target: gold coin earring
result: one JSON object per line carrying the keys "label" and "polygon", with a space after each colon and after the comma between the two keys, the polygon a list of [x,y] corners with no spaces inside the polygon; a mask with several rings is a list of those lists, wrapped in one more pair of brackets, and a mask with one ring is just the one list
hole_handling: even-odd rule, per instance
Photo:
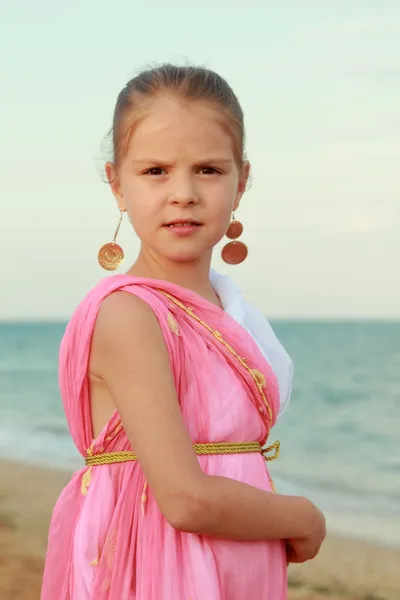
{"label": "gold coin earring", "polygon": [[102,268],[108,271],[112,271],[117,269],[124,260],[124,254],[123,250],[120,245],[116,244],[116,239],[123,217],[122,211],[120,214],[120,218],[115,231],[113,241],[105,244],[100,249],[98,255],[98,261]]}
{"label": "gold coin earring", "polygon": [[225,235],[232,240],[223,247],[221,255],[223,260],[227,263],[231,265],[239,264],[245,260],[248,254],[248,247],[242,242],[237,240],[241,235],[243,231],[243,224],[235,219],[235,214],[233,211],[232,220]]}

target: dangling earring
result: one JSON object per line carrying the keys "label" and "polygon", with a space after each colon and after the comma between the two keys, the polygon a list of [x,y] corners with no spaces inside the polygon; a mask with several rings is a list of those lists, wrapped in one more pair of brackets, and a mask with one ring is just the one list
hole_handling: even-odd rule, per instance
{"label": "dangling earring", "polygon": [[99,251],[98,256],[98,261],[101,266],[106,270],[111,271],[116,270],[123,261],[124,257],[124,253],[121,247],[116,243],[116,239],[123,217],[122,211],[120,214],[120,218],[115,231],[113,241],[102,246]]}
{"label": "dangling earring", "polygon": [[225,245],[222,250],[222,259],[227,263],[233,265],[239,264],[245,260],[248,254],[248,248],[243,242],[237,241],[243,231],[243,227],[242,222],[236,221],[234,212],[233,211],[232,220],[226,233],[226,235],[229,239],[233,240]]}

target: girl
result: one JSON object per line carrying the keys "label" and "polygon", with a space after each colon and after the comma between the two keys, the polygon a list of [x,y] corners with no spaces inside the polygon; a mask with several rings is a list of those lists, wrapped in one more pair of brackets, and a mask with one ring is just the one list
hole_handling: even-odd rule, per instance
{"label": "girl", "polygon": [[[224,247],[223,258],[233,265],[245,259],[247,247],[236,240],[243,227],[230,216],[238,208],[249,174],[249,164],[244,158],[244,131],[242,109],[228,84],[216,74],[204,69],[166,65],[143,73],[130,81],[118,97],[113,122],[113,161],[106,164],[106,175],[122,216],[125,211],[142,243],[138,258],[126,274],[105,277],[80,303],[67,327],[60,349],[60,388],[72,437],[86,463],[63,491],[53,513],[41,600],[282,600],[286,597],[288,561],[303,562],[316,556],[325,534],[324,516],[308,499],[271,493],[273,488],[265,463],[279,451],[278,442],[262,451],[279,412],[287,405],[291,386],[291,362],[262,315],[246,303],[230,279],[210,270],[212,250],[226,233],[235,240]],[[98,261],[107,269],[115,269],[124,254],[115,241],[101,248]]]}

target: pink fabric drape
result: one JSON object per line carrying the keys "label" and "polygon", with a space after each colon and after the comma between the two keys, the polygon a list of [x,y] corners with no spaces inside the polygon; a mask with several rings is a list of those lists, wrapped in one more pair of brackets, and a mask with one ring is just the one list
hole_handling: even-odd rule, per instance
{"label": "pink fabric drape", "polygon": [[[180,532],[171,527],[160,512],[145,482],[139,462],[128,462],[81,469],[75,473],[56,504],[51,524],[41,600],[255,600],[282,600],[286,598],[287,579],[285,550],[282,542],[241,542],[222,540]],[[89,447],[94,453],[132,450],[116,412],[95,441],[92,436],[88,374],[88,365],[93,329],[102,300],[113,291],[119,290],[135,294],[149,304],[158,319],[169,354],[180,407],[193,443],[257,441],[264,443],[268,433],[269,422],[265,406],[252,377],[236,358],[202,326],[158,291],[160,287],[194,310],[195,314],[219,333],[247,362],[248,366],[261,372],[266,378],[266,393],[275,419],[278,408],[278,386],[275,376],[251,336],[225,312],[194,293],[173,284],[123,275],[104,278],[81,302],[68,324],[60,349],[59,374],[60,389],[71,434],[80,453],[85,457]],[[197,457],[206,474],[229,477],[269,491],[271,484],[264,459],[259,453]]]}

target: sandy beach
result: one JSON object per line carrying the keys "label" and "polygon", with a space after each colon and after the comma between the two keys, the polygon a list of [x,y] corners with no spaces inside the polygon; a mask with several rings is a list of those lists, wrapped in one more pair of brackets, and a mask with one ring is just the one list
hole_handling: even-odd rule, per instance
{"label": "sandy beach", "polygon": [[[48,526],[52,509],[59,493],[70,477],[69,473],[3,461],[0,465],[0,600],[39,600],[44,555],[46,548]],[[331,536],[327,540],[319,556],[315,560],[303,565],[291,565],[290,570],[290,586],[289,599],[294,600],[400,600],[400,549],[388,548],[356,540]]]}

